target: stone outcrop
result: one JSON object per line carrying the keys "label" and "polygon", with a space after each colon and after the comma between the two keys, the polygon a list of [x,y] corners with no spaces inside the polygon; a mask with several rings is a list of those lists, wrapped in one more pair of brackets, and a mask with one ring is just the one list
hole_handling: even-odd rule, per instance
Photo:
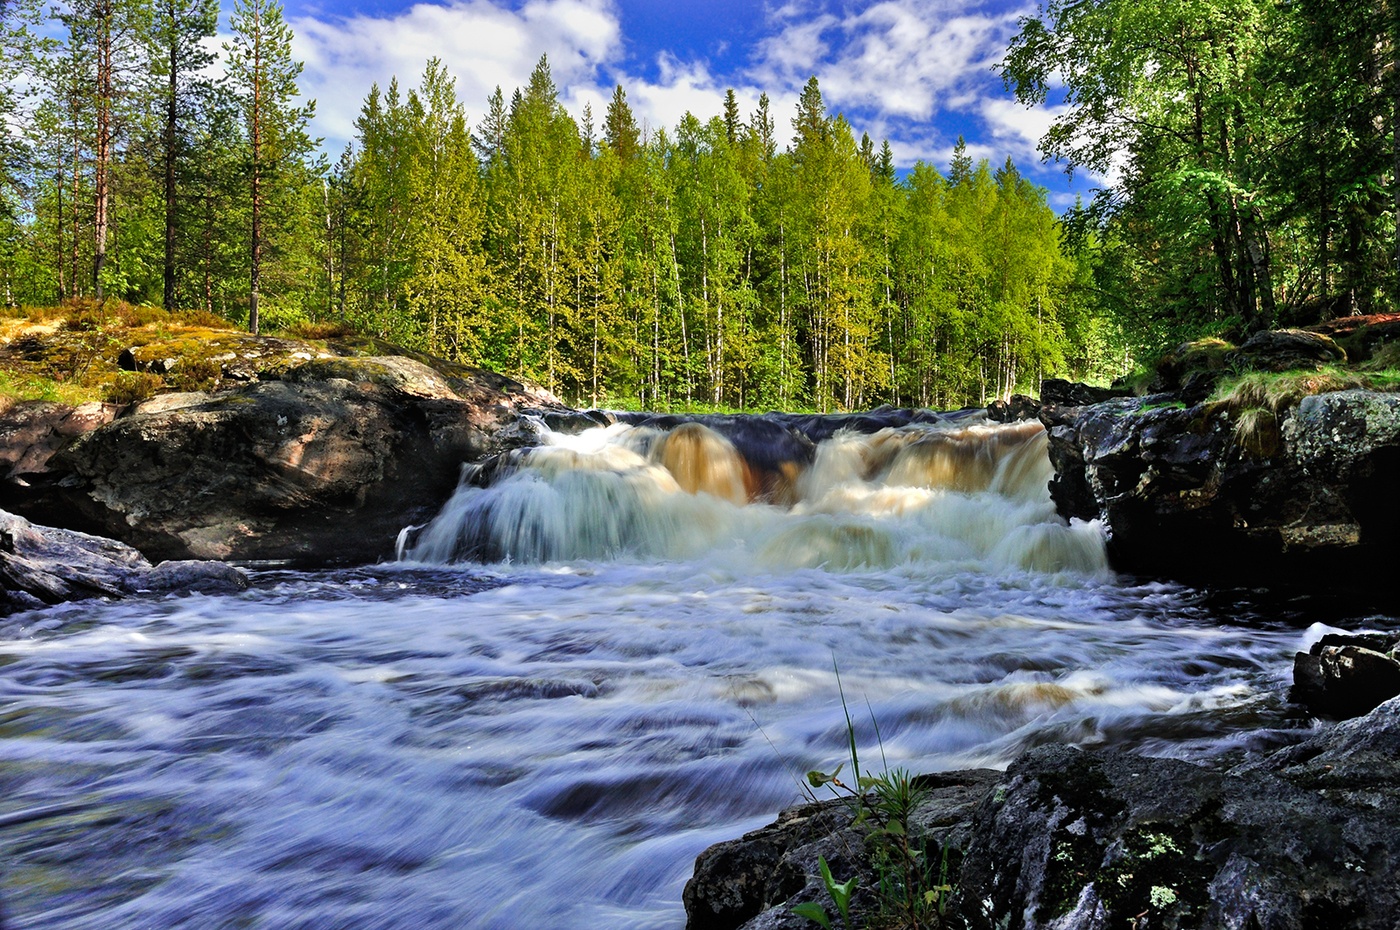
{"label": "stone outcrop", "polygon": [[284,370],[277,379],[255,381],[224,392],[161,395],[134,406],[111,423],[83,434],[49,459],[44,471],[7,484],[3,504],[32,518],[117,538],[158,559],[282,560],[309,565],[370,562],[392,556],[397,531],[431,516],[456,486],[462,464],[533,439],[528,411],[559,406],[551,396],[499,375],[441,362],[435,368],[408,357],[316,358]]}
{"label": "stone outcrop", "polygon": [[35,525],[15,515],[0,510],[0,615],[88,597],[123,597],[137,594],[198,593],[233,593],[249,586],[245,575],[236,568],[220,562],[194,561],[172,561],[153,566],[140,552],[120,542],[71,531]]}
{"label": "stone outcrop", "polygon": [[[812,901],[831,909],[817,861],[824,858],[837,880],[868,870],[869,822],[854,823],[851,801],[832,800],[796,806],[782,813],[774,824],[706,850],[697,860],[694,874],[682,893],[690,930],[804,930],[813,924],[791,912],[794,906]],[[1001,775],[988,769],[923,775],[915,780],[925,797],[909,825],[921,842],[948,851],[955,866],[971,839],[972,816]],[[865,926],[864,918],[879,913],[874,881],[862,880],[850,905],[853,926]]]}
{"label": "stone outcrop", "polygon": [[121,409],[116,405],[92,402],[75,406],[49,401],[36,401],[17,402],[0,414],[0,480],[46,472],[48,462],[57,451],[79,436],[112,421]]}
{"label": "stone outcrop", "polygon": [[1400,661],[1396,657],[1400,647],[1400,633],[1371,633],[1327,634],[1311,647],[1308,653],[1296,653],[1294,667],[1294,684],[1289,696],[1292,700],[1305,706],[1314,714],[1340,719],[1363,715],[1387,700],[1400,695]]}
{"label": "stone outcrop", "polygon": [[[976,930],[1038,928],[1089,930],[1108,927],[1257,928],[1264,930],[1391,928],[1400,904],[1400,700],[1391,700],[1364,717],[1330,727],[1289,747],[1229,768],[1056,745],[1032,750],[1003,773],[951,773],[934,785],[909,824],[915,840],[950,844],[964,855],[950,856],[953,893],[942,925]],[[859,888],[872,889],[877,883],[847,811],[831,807],[797,809],[769,827],[702,853],[685,897],[690,929],[811,927],[790,909],[803,900],[829,901],[810,861],[820,850],[853,852],[834,871],[841,879],[860,874]],[[922,805],[930,805],[945,816],[921,820]]]}
{"label": "stone outcrop", "polygon": [[1343,571],[1353,578],[1400,548],[1400,422],[1400,395],[1348,390],[1313,395],[1278,414],[1265,409],[1235,414],[1224,404],[1183,404],[1175,394],[1121,399],[1078,408],[1046,408],[1041,417],[1050,435],[1050,453],[1056,474],[1050,490],[1064,516],[1104,519],[1114,564],[1122,570],[1192,579],[1275,580],[1294,568]]}

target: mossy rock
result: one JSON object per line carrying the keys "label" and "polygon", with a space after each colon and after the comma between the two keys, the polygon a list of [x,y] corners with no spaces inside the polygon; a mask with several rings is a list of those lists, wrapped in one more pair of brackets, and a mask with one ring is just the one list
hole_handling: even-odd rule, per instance
{"label": "mossy rock", "polygon": [[374,357],[332,357],[315,359],[287,369],[280,379],[292,383],[339,379],[358,384],[368,384],[422,397],[448,397],[456,395],[448,380],[432,368],[413,359],[396,356]]}
{"label": "mossy rock", "polygon": [[1227,369],[1235,347],[1226,341],[1216,338],[1206,338],[1184,343],[1164,356],[1155,364],[1155,377],[1148,386],[1151,393],[1174,391],[1182,388],[1193,375],[1217,375]]}
{"label": "mossy rock", "polygon": [[1348,359],[1346,351],[1331,337],[1319,333],[1296,329],[1283,329],[1256,333],[1228,357],[1229,364],[1237,371],[1279,372],[1311,368],[1315,370],[1328,365],[1345,365]]}

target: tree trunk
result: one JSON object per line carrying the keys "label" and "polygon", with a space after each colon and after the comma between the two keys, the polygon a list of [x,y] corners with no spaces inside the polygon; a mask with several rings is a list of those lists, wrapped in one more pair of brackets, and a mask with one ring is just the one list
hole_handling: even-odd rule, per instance
{"label": "tree trunk", "polygon": [[164,193],[165,219],[162,306],[167,311],[173,310],[175,299],[175,246],[177,223],[176,200],[176,157],[178,114],[178,97],[179,41],[176,29],[177,12],[173,0],[169,0],[165,11],[170,18],[171,32],[168,65],[169,69],[164,134]]}
{"label": "tree trunk", "polygon": [[261,256],[262,252],[262,105],[262,65],[263,43],[261,20],[261,6],[255,2],[253,8],[256,37],[252,45],[252,107],[250,131],[252,170],[251,187],[252,191],[249,319],[248,324],[249,332],[255,335],[260,331],[259,309]]}

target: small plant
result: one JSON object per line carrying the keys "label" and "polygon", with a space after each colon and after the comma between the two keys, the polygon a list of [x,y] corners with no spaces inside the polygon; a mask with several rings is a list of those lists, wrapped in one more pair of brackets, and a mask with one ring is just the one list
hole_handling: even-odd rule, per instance
{"label": "small plant", "polygon": [[[839,778],[845,762],[829,773],[815,770],[806,773],[810,789],[826,789],[853,804],[854,824],[868,826],[866,841],[870,864],[877,878],[877,888],[882,926],[916,929],[942,927],[951,890],[949,849],[946,845],[930,851],[929,844],[910,836],[909,821],[924,792],[916,777],[903,768],[887,769],[881,774],[862,774],[854,727],[837,668],[836,676],[846,722],[849,757],[854,786]],[[818,861],[828,893],[847,922],[850,897],[856,882],[855,876],[843,885],[835,883],[824,859]],[[830,928],[830,919],[821,905],[810,903],[796,906],[792,912]],[[883,743],[872,709],[871,718],[884,759]]]}
{"label": "small plant", "polygon": [[[824,885],[846,927],[850,928],[850,903],[859,877],[855,876],[843,883],[837,883],[824,857],[818,857],[818,863]],[[805,902],[791,908],[794,914],[811,920],[830,930],[831,920],[824,907],[816,902]]]}
{"label": "small plant", "polygon": [[173,389],[183,391],[209,391],[216,387],[222,375],[222,368],[218,362],[205,358],[188,358],[182,360],[169,375],[169,384]]}
{"label": "small plant", "polygon": [[104,400],[109,404],[126,405],[140,402],[150,398],[163,386],[163,379],[158,375],[145,372],[122,372],[104,389]]}

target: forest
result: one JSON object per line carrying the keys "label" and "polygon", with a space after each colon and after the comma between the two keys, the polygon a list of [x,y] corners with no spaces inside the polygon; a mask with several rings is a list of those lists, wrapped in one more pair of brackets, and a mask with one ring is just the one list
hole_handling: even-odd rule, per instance
{"label": "forest", "polygon": [[1024,20],[999,67],[1009,92],[1027,106],[1054,106],[1055,122],[1040,146],[1045,157],[1106,179],[1091,200],[1059,216],[1012,162],[974,162],[960,141],[950,164],[896,167],[888,141],[878,145],[829,109],[813,76],[793,113],[774,113],[766,96],[743,114],[732,91],[672,127],[643,131],[618,85],[604,113],[567,113],[543,57],[524,87],[494,93],[472,121],[446,62],[430,59],[419,76],[388,76],[364,98],[353,142],[334,160],[313,139],[314,104],[299,97],[290,28],[273,0],[236,0],[218,56],[219,6],[210,0],[74,0],[53,11],[34,0],[0,2],[0,301],[11,307],[111,298],[216,314],[254,331],[329,323],[540,383],[574,403],[671,409],[860,409],[886,403],[950,408],[1035,389],[1043,375],[1107,381],[1178,340],[1393,308],[1400,278],[1396,237],[1400,30],[1390,2],[1215,0],[1052,2]]}

